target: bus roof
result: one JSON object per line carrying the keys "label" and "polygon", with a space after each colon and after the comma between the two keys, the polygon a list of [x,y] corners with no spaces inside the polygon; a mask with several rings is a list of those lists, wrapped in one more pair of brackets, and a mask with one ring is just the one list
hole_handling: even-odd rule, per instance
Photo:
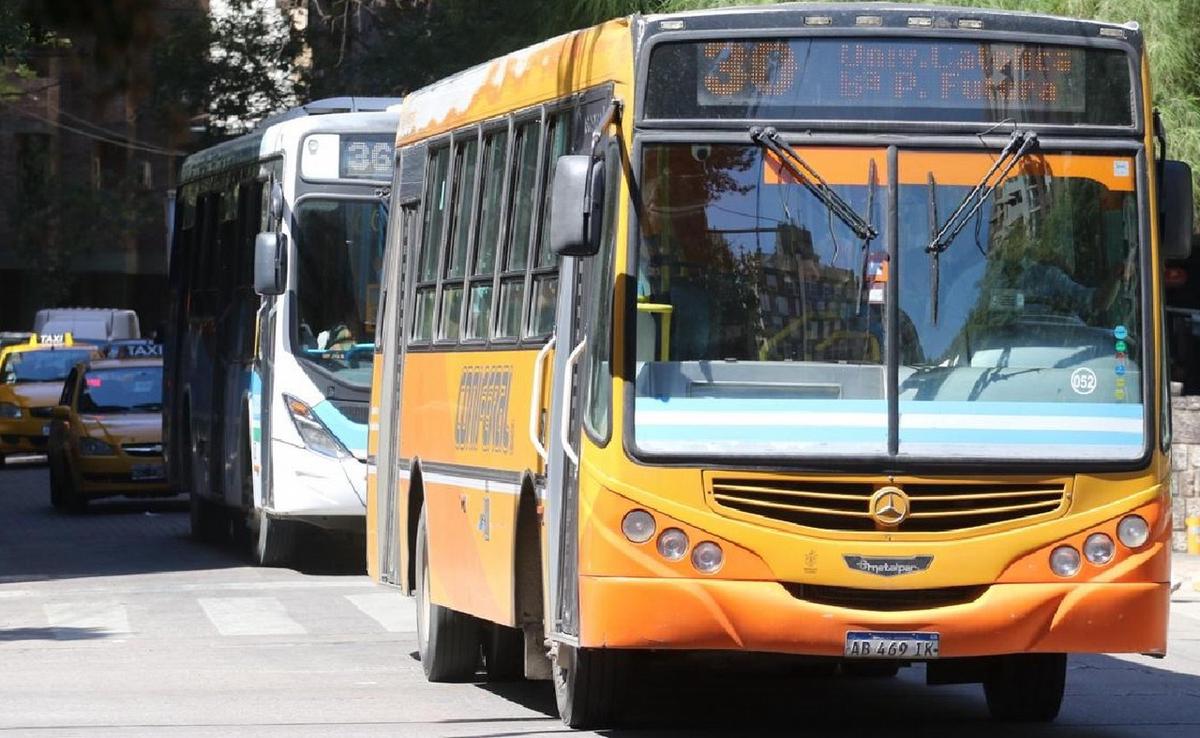
{"label": "bus roof", "polygon": [[[805,24],[805,18],[829,18],[829,26],[854,25],[859,16],[871,16],[880,18],[879,27],[910,28],[908,18],[925,16],[935,19],[945,19],[951,22],[932,24],[937,30],[958,31],[957,20],[982,20],[982,29],[972,24],[967,31],[997,30],[1064,35],[1096,36],[1100,27],[1124,31],[1127,39],[1140,38],[1139,25],[1132,21],[1122,24],[1019,11],[953,6],[864,2],[847,3],[784,3],[748,6],[734,6],[641,16],[637,19],[654,30],[685,30],[676,28],[660,29],[652,27],[664,21],[711,21],[703,24],[702,28],[725,28],[732,18],[759,17],[770,21],[765,25],[774,29],[825,26],[825,22]],[[849,23],[838,22],[848,19]]]}
{"label": "bus roof", "polygon": [[480,64],[410,93],[399,107],[400,117],[397,139],[399,145],[479,120],[560,97],[566,92],[632,76],[632,40],[630,34],[631,18],[615,19],[593,27],[564,34]]}
{"label": "bus roof", "polygon": [[301,137],[312,132],[382,132],[391,133],[395,130],[401,98],[356,98],[344,97],[315,101],[265,120],[251,132],[196,153],[185,159],[182,169],[181,183],[196,180],[220,171],[294,151]]}

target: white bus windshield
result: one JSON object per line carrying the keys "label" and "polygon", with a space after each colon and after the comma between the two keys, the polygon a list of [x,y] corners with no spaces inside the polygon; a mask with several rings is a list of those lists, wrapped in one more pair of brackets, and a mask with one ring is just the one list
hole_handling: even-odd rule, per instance
{"label": "white bus windshield", "polygon": [[295,332],[298,357],[316,364],[352,386],[370,387],[375,328],[374,324],[386,227],[386,211],[382,201],[311,198],[301,201],[296,210],[295,253],[297,264],[297,324]]}

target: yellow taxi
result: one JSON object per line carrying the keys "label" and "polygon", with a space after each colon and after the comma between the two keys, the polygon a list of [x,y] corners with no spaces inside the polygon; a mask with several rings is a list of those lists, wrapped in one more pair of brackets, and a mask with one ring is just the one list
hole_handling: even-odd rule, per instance
{"label": "yellow taxi", "polygon": [[7,456],[15,454],[45,453],[52,410],[58,403],[64,380],[75,364],[95,356],[95,347],[75,344],[70,334],[55,336],[31,336],[26,342],[5,346],[0,352],[0,466]]}
{"label": "yellow taxi", "polygon": [[166,480],[162,442],[162,359],[142,358],[138,359],[96,360],[81,364],[72,369],[63,387],[60,404],[54,408],[48,447],[51,501],[55,508],[79,511],[84,508],[89,500],[109,496],[164,496],[171,493]]}

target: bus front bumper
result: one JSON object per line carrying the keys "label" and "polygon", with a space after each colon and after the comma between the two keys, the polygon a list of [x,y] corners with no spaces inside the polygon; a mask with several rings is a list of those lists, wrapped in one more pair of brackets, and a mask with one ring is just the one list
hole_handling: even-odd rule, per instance
{"label": "bus front bumper", "polygon": [[848,631],[934,632],[940,634],[940,657],[966,657],[1035,652],[1165,654],[1170,585],[1163,583],[1035,583],[993,584],[972,602],[927,610],[865,611],[809,602],[794,596],[779,582],[584,576],[580,578],[581,646],[642,649],[731,650],[842,657]]}

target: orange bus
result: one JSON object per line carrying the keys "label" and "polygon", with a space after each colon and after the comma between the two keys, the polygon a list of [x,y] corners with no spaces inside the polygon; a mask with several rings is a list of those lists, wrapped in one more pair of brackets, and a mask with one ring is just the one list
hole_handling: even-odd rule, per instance
{"label": "orange bus", "polygon": [[429,680],[517,677],[552,679],[562,719],[570,726],[605,725],[619,709],[613,692],[639,651],[763,652],[826,660],[849,673],[889,674],[921,661],[932,684],[982,682],[990,712],[1000,719],[1053,720],[1062,701],[1068,653],[1165,653],[1169,576],[1169,420],[1164,371],[1160,263],[1190,248],[1192,184],[1187,166],[1166,160],[1166,138],[1151,105],[1144,41],[1136,27],[978,10],[861,6],[744,8],[618,19],[496,59],[409,95],[401,106],[387,260],[376,349],[368,472],[368,554],[370,575],[416,595],[421,660]]}

